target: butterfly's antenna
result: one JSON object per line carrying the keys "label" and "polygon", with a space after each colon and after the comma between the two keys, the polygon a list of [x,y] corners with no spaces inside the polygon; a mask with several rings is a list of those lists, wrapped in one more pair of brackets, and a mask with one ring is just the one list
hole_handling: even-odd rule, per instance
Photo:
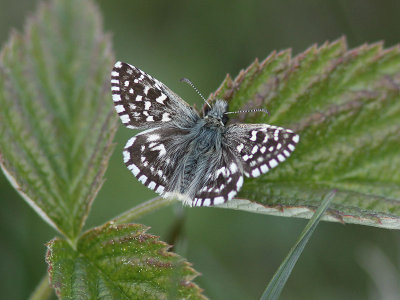
{"label": "butterfly's antenna", "polygon": [[258,112],[263,112],[268,114],[269,115],[270,115],[269,111],[267,109],[259,108],[257,109],[245,110],[241,110],[233,112],[225,112],[225,114],[232,114],[241,113]]}
{"label": "butterfly's antenna", "polygon": [[186,78],[183,78],[179,81],[184,82],[190,85],[198,94],[211,109],[211,106],[199,91],[190,80]]}

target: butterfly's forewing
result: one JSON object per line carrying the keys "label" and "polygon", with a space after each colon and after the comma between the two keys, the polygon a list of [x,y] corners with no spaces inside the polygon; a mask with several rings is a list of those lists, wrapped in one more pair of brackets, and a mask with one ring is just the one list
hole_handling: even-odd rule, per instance
{"label": "butterfly's forewing", "polygon": [[134,129],[142,129],[158,127],[173,122],[178,124],[176,125],[187,126],[194,123],[199,117],[197,113],[184,101],[161,82],[137,68],[126,63],[121,62],[117,62],[114,67],[111,73],[111,86],[112,96],[116,110],[122,122],[126,127]]}
{"label": "butterfly's forewing", "polygon": [[290,130],[279,127],[266,124],[234,124],[227,127],[226,143],[236,151],[237,155],[241,158],[244,174],[248,177],[257,177],[265,173],[287,159],[294,150],[296,145],[299,141],[299,135],[294,133]]}

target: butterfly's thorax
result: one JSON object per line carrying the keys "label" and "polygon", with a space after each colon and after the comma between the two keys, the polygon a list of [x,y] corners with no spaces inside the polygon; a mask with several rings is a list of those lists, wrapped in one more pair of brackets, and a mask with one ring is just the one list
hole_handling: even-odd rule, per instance
{"label": "butterfly's thorax", "polygon": [[207,178],[204,178],[210,165],[215,162],[209,160],[214,160],[219,157],[219,153],[222,153],[223,135],[226,130],[225,125],[226,121],[224,115],[227,106],[225,101],[218,100],[214,106],[207,112],[204,118],[198,120],[195,125],[190,131],[191,141],[188,146],[186,159],[184,164],[183,173],[180,177],[181,181],[179,185],[179,193],[190,194],[195,192],[198,187],[197,185],[202,183]]}

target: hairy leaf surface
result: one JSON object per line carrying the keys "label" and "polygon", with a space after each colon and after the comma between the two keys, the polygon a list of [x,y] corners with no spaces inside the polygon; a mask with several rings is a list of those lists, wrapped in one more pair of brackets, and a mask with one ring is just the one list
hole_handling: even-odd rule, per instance
{"label": "hairy leaf surface", "polygon": [[147,228],[139,224],[114,225],[113,223],[108,223],[102,226],[89,230],[78,241],[76,251],[64,240],[56,238],[47,244],[48,250],[46,257],[51,283],[55,289],[58,296],[63,299],[199,299],[206,299],[201,293],[201,289],[195,284],[191,282],[198,274],[184,259],[173,253],[168,251],[168,245],[163,242],[159,241],[157,237],[146,233]]}
{"label": "hairy leaf surface", "polygon": [[101,19],[98,11],[91,1],[67,1],[55,0],[40,6],[36,14],[29,19],[23,34],[13,32],[8,42],[0,53],[0,153],[2,169],[13,185],[29,204],[50,224],[70,239],[76,238],[82,227],[92,202],[103,181],[103,176],[112,148],[111,142],[116,128],[116,119],[113,113],[109,90],[109,74],[113,61],[110,39],[102,31]]}
{"label": "hairy leaf surface", "polygon": [[291,129],[300,134],[300,142],[290,158],[265,175],[255,179],[246,180],[238,199],[227,203],[224,207],[285,216],[311,217],[313,210],[318,207],[323,196],[333,189],[338,190],[329,210],[330,215],[324,219],[389,228],[400,228],[400,50],[398,46],[384,50],[381,43],[361,46],[348,51],[344,38],[332,43],[326,43],[320,47],[314,46],[292,59],[290,51],[274,52],[260,64],[257,60],[233,80],[228,75],[213,98],[220,97],[230,100],[230,111],[249,108],[267,108],[271,113],[270,117],[260,114],[248,114],[239,116],[240,121],[273,124]]}

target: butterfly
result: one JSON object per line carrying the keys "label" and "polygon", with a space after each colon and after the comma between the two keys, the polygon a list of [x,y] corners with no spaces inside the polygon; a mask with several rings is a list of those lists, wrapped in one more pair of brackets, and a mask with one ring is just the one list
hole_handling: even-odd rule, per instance
{"label": "butterfly", "polygon": [[127,63],[116,62],[111,73],[111,91],[115,109],[123,124],[129,129],[147,129],[128,140],[123,152],[123,159],[127,167],[140,182],[164,197],[176,197],[188,206],[209,206],[221,204],[234,198],[243,185],[244,176],[253,178],[265,173],[287,159],[294,150],[300,136],[288,129],[266,124],[228,124],[227,102],[221,99],[216,100],[212,106],[206,107],[202,116],[192,107],[165,85],[145,72]]}

